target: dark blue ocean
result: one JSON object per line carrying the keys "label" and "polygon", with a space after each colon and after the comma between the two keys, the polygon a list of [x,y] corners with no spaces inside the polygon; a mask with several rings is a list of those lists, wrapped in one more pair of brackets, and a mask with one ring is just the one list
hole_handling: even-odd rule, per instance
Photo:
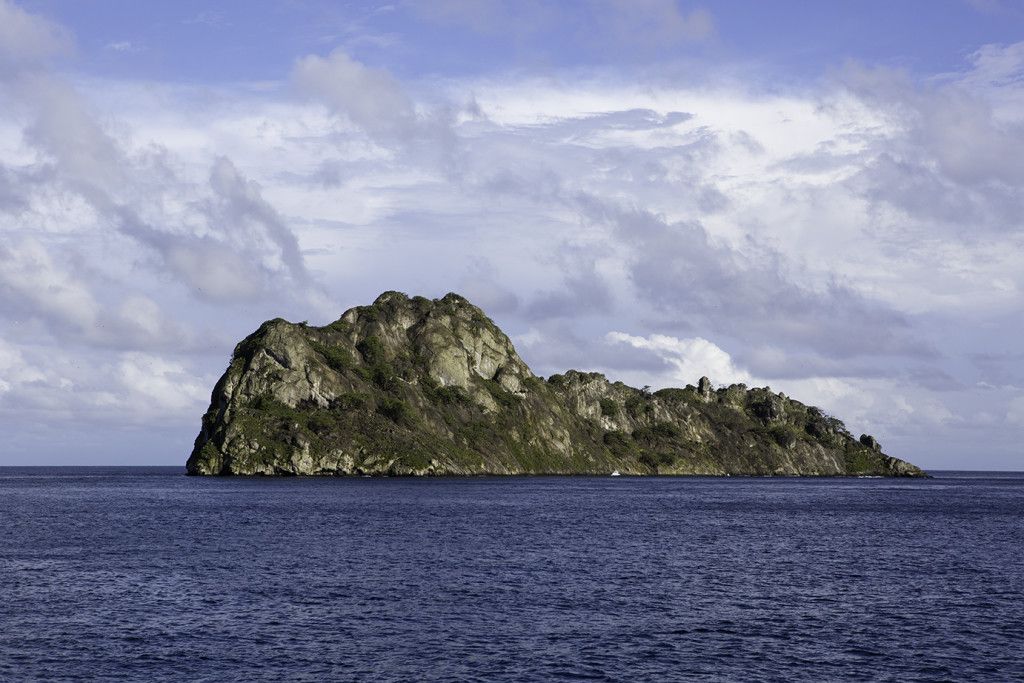
{"label": "dark blue ocean", "polygon": [[335,479],[189,478],[176,468],[1,468],[0,478],[0,680],[276,681],[421,680],[514,681],[564,680],[1001,681],[1024,679],[1024,475],[941,473],[932,480],[631,478]]}

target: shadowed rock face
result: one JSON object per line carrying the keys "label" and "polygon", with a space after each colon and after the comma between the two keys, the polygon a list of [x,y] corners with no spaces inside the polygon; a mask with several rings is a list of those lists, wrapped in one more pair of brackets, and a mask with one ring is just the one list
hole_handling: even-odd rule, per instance
{"label": "shadowed rock face", "polygon": [[885,455],[872,437],[853,438],[840,421],[771,390],[737,385],[715,390],[704,377],[696,387],[660,390],[652,394],[607,380],[602,374],[571,371],[541,380],[521,360],[508,337],[476,307],[455,293],[436,300],[387,291],[370,306],[354,307],[332,324],[318,328],[277,319],[269,321],[236,346],[231,363],[216,387],[186,468],[190,474],[338,475],[355,474],[427,475],[506,474],[606,474],[616,469],[625,474],[843,475],[925,476],[916,466]]}

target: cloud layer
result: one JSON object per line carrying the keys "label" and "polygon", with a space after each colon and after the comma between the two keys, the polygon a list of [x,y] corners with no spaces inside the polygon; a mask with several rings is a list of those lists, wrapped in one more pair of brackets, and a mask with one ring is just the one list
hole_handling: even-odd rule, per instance
{"label": "cloud layer", "polygon": [[[896,454],[933,466],[1015,466],[1024,387],[1018,365],[1024,278],[1024,44],[979,46],[955,72],[920,77],[869,65],[847,63],[800,87],[765,89],[760,81],[711,70],[705,80],[678,80],[602,63],[587,69],[405,79],[338,46],[299,53],[280,82],[212,85],[92,78],[60,65],[74,50],[69,31],[0,0],[0,422],[20,434],[0,462],[79,461],[111,454],[64,452],[38,434],[61,428],[84,434],[149,425],[171,435],[146,455],[124,449],[113,459],[176,462],[188,448],[212,384],[236,340],[275,315],[322,324],[389,288],[435,296],[457,289],[480,304],[514,335],[523,356],[542,374],[577,366],[653,387],[691,383],[705,373],[718,383],[766,384],[838,414],[855,430],[874,432]],[[596,3],[592,30],[625,51],[636,35],[657,46],[713,42],[719,28],[709,14],[668,2]],[[413,8],[426,21],[483,34],[525,24],[519,14],[545,12],[546,5],[446,2]],[[985,457],[969,463],[964,453],[981,448]]]}

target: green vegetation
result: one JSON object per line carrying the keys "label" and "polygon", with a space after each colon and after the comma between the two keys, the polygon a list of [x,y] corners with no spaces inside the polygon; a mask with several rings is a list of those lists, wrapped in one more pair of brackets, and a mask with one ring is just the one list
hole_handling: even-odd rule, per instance
{"label": "green vegetation", "polygon": [[377,412],[397,424],[404,424],[410,421],[412,417],[411,411],[405,402],[397,399],[383,398],[376,408]]}
{"label": "green vegetation", "polygon": [[681,432],[674,424],[666,422],[659,422],[651,427],[651,430],[656,437],[668,439],[679,437]]}
{"label": "green vegetation", "polygon": [[619,414],[619,408],[617,403],[613,400],[604,396],[599,402],[601,414],[606,417],[614,417]]}
{"label": "green vegetation", "polygon": [[656,473],[662,467],[667,467],[674,464],[676,460],[676,455],[669,452],[657,452],[643,451],[639,457],[640,462]]}
{"label": "green vegetation", "polygon": [[323,357],[326,364],[332,369],[338,372],[344,372],[353,368],[355,364],[355,362],[350,352],[337,346],[330,346],[311,339],[309,342],[311,348]]}
{"label": "green vegetation", "polygon": [[345,412],[362,410],[366,409],[370,401],[369,395],[356,392],[345,392],[335,397],[331,403],[331,408],[335,410]]}
{"label": "green vegetation", "polygon": [[878,473],[879,469],[879,455],[869,449],[856,447],[848,447],[845,451],[844,458],[847,471],[852,474],[867,474]]}
{"label": "green vegetation", "polygon": [[602,441],[612,452],[616,456],[621,458],[630,455],[636,448],[631,436],[621,431],[608,431],[603,434]]}
{"label": "green vegetation", "polygon": [[770,427],[768,432],[773,441],[783,448],[793,448],[800,438],[800,434],[794,426],[786,424],[778,424]]}
{"label": "green vegetation", "polygon": [[638,393],[627,399],[625,403],[625,409],[627,414],[634,419],[640,419],[653,412],[653,405],[650,400],[649,396],[643,393]]}
{"label": "green vegetation", "polygon": [[369,336],[356,343],[356,349],[361,355],[364,362],[371,366],[382,365],[386,360],[386,353],[383,345],[378,337],[374,336]]}
{"label": "green vegetation", "polygon": [[507,410],[517,407],[518,400],[514,395],[504,389],[497,381],[491,380],[486,380],[482,383],[500,407]]}
{"label": "green vegetation", "polygon": [[[594,373],[571,371],[544,379],[533,377],[502,332],[476,308],[455,294],[436,301],[392,292],[322,328],[270,320],[236,346],[231,363],[216,388],[188,467],[191,473],[358,474],[607,473],[617,469],[625,473],[695,474],[700,473],[770,474],[783,473],[867,474],[918,473],[912,467],[881,454],[873,438],[859,444],[839,420],[772,391],[735,385],[702,395],[695,388],[633,389]],[[518,377],[525,392],[508,392],[495,377]],[[610,418],[619,429],[604,431]],[[595,417],[594,402],[604,419]]]}
{"label": "green vegetation", "polygon": [[673,388],[665,388],[654,392],[654,396],[663,401],[676,404],[681,403],[687,403],[697,401],[696,389],[691,386],[687,389]]}
{"label": "green vegetation", "polygon": [[469,396],[463,388],[459,386],[441,386],[428,375],[421,382],[425,394],[432,403],[444,406],[456,406],[469,404],[470,400]]}

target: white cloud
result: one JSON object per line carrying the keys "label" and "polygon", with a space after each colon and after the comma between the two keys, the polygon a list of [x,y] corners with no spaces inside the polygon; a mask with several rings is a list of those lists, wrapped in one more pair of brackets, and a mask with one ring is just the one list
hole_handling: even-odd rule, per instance
{"label": "white cloud", "polygon": [[13,71],[34,66],[54,56],[68,53],[72,47],[72,41],[66,30],[37,15],[30,14],[8,0],[0,0],[0,82]]}
{"label": "white cloud", "polygon": [[0,394],[8,392],[18,385],[40,381],[45,379],[45,375],[38,369],[28,365],[20,349],[0,339]]}
{"label": "white cloud", "polygon": [[414,104],[397,81],[387,71],[365,66],[340,50],[336,50],[326,57],[310,55],[299,60],[294,69],[292,78],[300,92],[323,102],[333,111],[345,117],[376,139],[388,142],[409,142],[417,134],[419,123]]}
{"label": "white cloud", "polygon": [[1010,423],[1016,425],[1024,425],[1024,396],[1018,396],[1009,402],[1006,413],[1006,420]]}
{"label": "white cloud", "polygon": [[700,377],[707,376],[714,382],[720,384],[748,383],[754,380],[748,372],[737,367],[728,353],[710,341],[699,337],[684,339],[658,334],[645,337],[618,332],[610,332],[605,336],[609,343],[625,343],[635,348],[649,350],[670,363],[674,369],[673,377],[677,382],[695,384]]}
{"label": "white cloud", "polygon": [[109,43],[104,47],[107,49],[118,53],[131,54],[142,52],[143,47],[136,42],[128,40],[122,40]]}
{"label": "white cloud", "polygon": [[153,355],[134,352],[122,354],[118,367],[118,379],[122,392],[120,396],[122,403],[134,406],[133,412],[144,417],[155,417],[168,414],[181,419],[186,419],[204,410],[212,387],[182,364]]}
{"label": "white cloud", "polygon": [[160,425],[175,424],[190,427],[205,408],[214,376],[197,370],[194,366],[152,354],[136,352],[120,352],[83,363],[80,352],[64,350],[55,346],[19,346],[0,341],[0,411],[23,428],[43,426],[51,430],[59,423],[92,424],[96,430],[127,425]]}
{"label": "white cloud", "polygon": [[651,352],[667,363],[666,369],[629,373],[634,382],[659,387],[695,384],[700,376],[708,376],[716,385],[743,384],[750,386],[768,386],[806,404],[820,407],[843,420],[852,431],[887,435],[911,429],[942,429],[964,422],[932,392],[895,379],[817,376],[812,375],[797,378],[757,377],[739,365],[728,352],[712,342],[699,337],[682,339],[664,335],[641,336],[612,331],[604,338],[611,344],[624,344]]}
{"label": "white cloud", "polygon": [[82,335],[92,335],[100,313],[100,308],[85,282],[74,277],[55,263],[47,249],[37,240],[27,238],[16,244],[5,246],[0,244],[0,302],[14,308],[18,315],[44,318],[59,328],[68,328],[71,332]]}

